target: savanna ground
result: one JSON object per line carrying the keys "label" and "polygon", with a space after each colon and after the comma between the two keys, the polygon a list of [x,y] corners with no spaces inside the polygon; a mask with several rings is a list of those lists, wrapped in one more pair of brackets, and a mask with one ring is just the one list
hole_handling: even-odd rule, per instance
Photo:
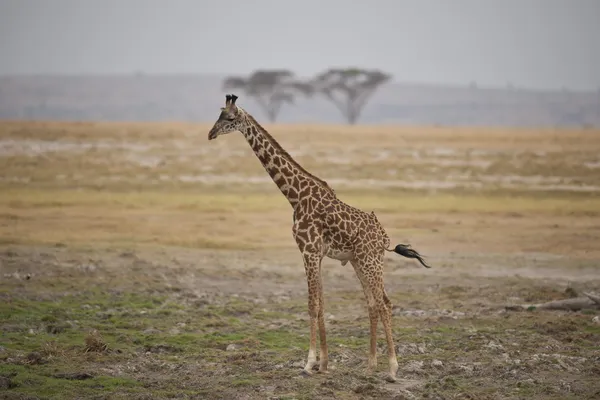
{"label": "savanna ground", "polygon": [[381,327],[379,368],[374,376],[365,375],[369,336],[368,317],[362,291],[351,267],[326,259],[323,264],[331,374],[306,377],[300,374],[309,347],[305,274],[291,234],[292,211],[240,135],[234,134],[207,142],[208,126],[187,124],[146,124],[1,122],[0,135],[0,399],[104,399],[195,398],[218,399],[421,399],[583,399],[600,397],[600,326],[592,321],[596,312],[507,311],[504,306],[566,298],[575,292],[600,291],[600,131],[557,130],[303,126],[268,126],[284,147],[310,171],[330,182],[342,200],[376,213],[395,243],[407,242],[426,255],[433,268],[428,270],[398,255],[386,256],[385,285],[394,305],[394,332],[400,366],[397,384],[384,381],[388,361]]}

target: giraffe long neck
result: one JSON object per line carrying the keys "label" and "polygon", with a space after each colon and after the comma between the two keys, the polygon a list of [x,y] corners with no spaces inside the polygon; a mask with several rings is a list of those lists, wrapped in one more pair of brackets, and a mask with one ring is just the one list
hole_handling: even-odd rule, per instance
{"label": "giraffe long neck", "polygon": [[308,172],[295,161],[264,128],[261,127],[252,117],[248,116],[251,124],[242,132],[251,147],[267,172],[271,177],[282,193],[294,208],[303,197],[314,195],[316,191],[321,192],[322,195],[329,193],[334,195],[333,190],[323,181]]}

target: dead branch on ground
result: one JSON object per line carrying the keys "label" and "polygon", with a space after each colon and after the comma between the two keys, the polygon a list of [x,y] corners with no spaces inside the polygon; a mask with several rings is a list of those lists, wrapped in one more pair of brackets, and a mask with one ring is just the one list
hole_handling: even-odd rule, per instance
{"label": "dead branch on ground", "polygon": [[585,297],[578,297],[560,300],[551,301],[546,303],[526,305],[514,305],[504,307],[508,311],[538,310],[551,310],[574,311],[578,311],[587,309],[596,310],[600,310],[600,295],[589,293],[584,293]]}

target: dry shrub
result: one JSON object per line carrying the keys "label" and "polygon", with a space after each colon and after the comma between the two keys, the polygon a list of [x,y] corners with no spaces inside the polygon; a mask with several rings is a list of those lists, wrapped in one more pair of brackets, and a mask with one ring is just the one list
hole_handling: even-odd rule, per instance
{"label": "dry shrub", "polygon": [[64,350],[60,348],[57,342],[55,341],[49,341],[45,343],[44,343],[40,352],[42,356],[50,358],[51,357],[59,357],[64,356]]}
{"label": "dry shrub", "polygon": [[96,330],[91,330],[85,338],[85,353],[92,352],[104,352],[108,350],[108,345],[103,339],[100,333]]}

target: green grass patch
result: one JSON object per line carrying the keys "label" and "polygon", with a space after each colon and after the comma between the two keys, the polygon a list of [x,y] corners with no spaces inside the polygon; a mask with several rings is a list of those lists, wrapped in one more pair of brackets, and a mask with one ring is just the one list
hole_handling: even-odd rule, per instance
{"label": "green grass patch", "polygon": [[[148,189],[136,191],[74,190],[56,188],[51,189],[29,188],[6,188],[0,201],[0,205],[14,210],[23,209],[59,209],[63,210],[75,207],[83,207],[93,209],[97,207],[132,210],[158,209],[169,210],[215,212],[230,212],[234,209],[255,212],[266,212],[274,209],[289,210],[289,204],[278,193],[266,194],[256,191],[246,191],[242,195],[231,190],[219,190],[211,189],[199,191],[189,190],[178,190],[174,192],[155,191]],[[465,193],[456,194],[446,193],[427,194],[411,191],[397,191],[385,189],[369,191],[337,190],[340,199],[357,206],[384,212],[514,212],[557,213],[569,214],[576,213],[600,213],[597,196],[577,193],[560,194],[534,193],[516,195],[499,192],[485,192],[481,194]],[[15,219],[21,218],[13,212],[5,218]]]}

